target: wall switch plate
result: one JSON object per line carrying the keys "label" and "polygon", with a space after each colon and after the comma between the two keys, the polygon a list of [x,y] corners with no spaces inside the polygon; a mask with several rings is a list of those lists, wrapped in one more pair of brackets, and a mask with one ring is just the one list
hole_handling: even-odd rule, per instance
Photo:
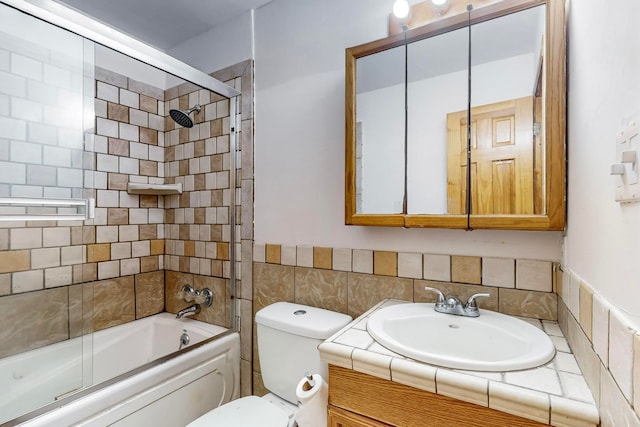
{"label": "wall switch plate", "polygon": [[634,120],[627,125],[624,130],[619,133],[616,139],[616,164],[612,165],[611,170],[611,175],[615,175],[615,201],[626,203],[640,201],[640,186],[638,177],[640,173],[640,120]]}

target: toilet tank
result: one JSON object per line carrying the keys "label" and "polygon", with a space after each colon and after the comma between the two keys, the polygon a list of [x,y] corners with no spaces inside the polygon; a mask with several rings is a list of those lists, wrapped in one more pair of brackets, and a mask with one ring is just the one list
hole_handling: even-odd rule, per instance
{"label": "toilet tank", "polygon": [[327,380],[327,364],[321,360],[317,348],[320,343],[351,322],[351,316],[318,308],[285,302],[278,302],[262,309],[256,313],[258,352],[262,377],[264,386],[270,391],[292,403],[297,403],[295,391],[297,384],[307,372],[313,374],[317,373]]}

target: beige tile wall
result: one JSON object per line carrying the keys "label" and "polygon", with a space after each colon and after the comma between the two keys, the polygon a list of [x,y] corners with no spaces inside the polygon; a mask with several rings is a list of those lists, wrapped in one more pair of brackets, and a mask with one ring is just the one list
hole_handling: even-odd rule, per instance
{"label": "beige tile wall", "polygon": [[[434,302],[436,297],[424,287],[438,288],[447,295],[454,294],[464,300],[475,293],[488,292],[492,296],[478,300],[479,307],[514,315],[549,320],[558,320],[557,295],[554,290],[556,264],[548,261],[507,259],[364,250],[300,246],[296,247],[273,244],[255,244],[254,248],[253,279],[254,298],[253,313],[274,302],[289,301],[313,306],[348,314],[355,318],[385,298],[393,298],[419,302]],[[254,345],[254,390],[256,394],[265,393],[261,380],[258,353]],[[527,274],[517,273],[522,268]]]}
{"label": "beige tile wall", "polygon": [[640,426],[640,333],[630,322],[627,315],[612,305],[594,290],[590,285],[569,269],[565,267],[564,272],[559,269],[557,274],[558,310],[559,324],[569,343],[585,378],[599,407],[602,427],[625,426]]}

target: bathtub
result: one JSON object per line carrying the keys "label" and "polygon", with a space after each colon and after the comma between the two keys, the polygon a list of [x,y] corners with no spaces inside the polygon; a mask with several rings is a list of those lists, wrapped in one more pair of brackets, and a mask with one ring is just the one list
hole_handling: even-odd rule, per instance
{"label": "bathtub", "polygon": [[[0,360],[0,426],[107,426],[182,426],[208,411],[239,396],[239,374],[240,346],[238,333],[220,327],[189,319],[177,319],[170,313],[161,313],[156,315],[94,333],[91,340],[91,336],[76,338],[6,358]],[[179,351],[181,337],[184,332],[189,336],[189,344]],[[44,406],[30,415],[9,421],[36,406]],[[89,377],[95,385],[76,392]],[[83,357],[81,350],[93,347],[93,352]]]}

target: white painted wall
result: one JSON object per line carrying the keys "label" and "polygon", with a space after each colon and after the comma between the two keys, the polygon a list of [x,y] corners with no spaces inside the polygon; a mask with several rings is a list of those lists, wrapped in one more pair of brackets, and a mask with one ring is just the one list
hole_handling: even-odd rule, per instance
{"label": "white painted wall", "polygon": [[208,73],[222,69],[253,57],[253,33],[252,12],[250,11],[234,19],[215,27],[209,31],[193,38],[171,49],[167,53],[204,72]]}
{"label": "white painted wall", "polygon": [[398,251],[460,254],[560,260],[562,235],[558,232],[468,231],[456,230],[408,230],[379,227],[344,226],[344,49],[386,36],[391,0],[275,0],[255,11],[256,113],[255,122],[255,242],[262,243],[379,249]]}
{"label": "white painted wall", "polygon": [[640,204],[622,205],[614,201],[614,180],[609,174],[609,166],[615,162],[615,136],[632,117],[640,118],[640,39],[637,28],[637,19],[629,19],[640,16],[640,3],[636,0],[621,0],[613,3],[602,0],[571,1],[569,19],[569,155],[568,228],[565,243],[564,263],[610,302],[628,314],[636,327],[640,326]]}

